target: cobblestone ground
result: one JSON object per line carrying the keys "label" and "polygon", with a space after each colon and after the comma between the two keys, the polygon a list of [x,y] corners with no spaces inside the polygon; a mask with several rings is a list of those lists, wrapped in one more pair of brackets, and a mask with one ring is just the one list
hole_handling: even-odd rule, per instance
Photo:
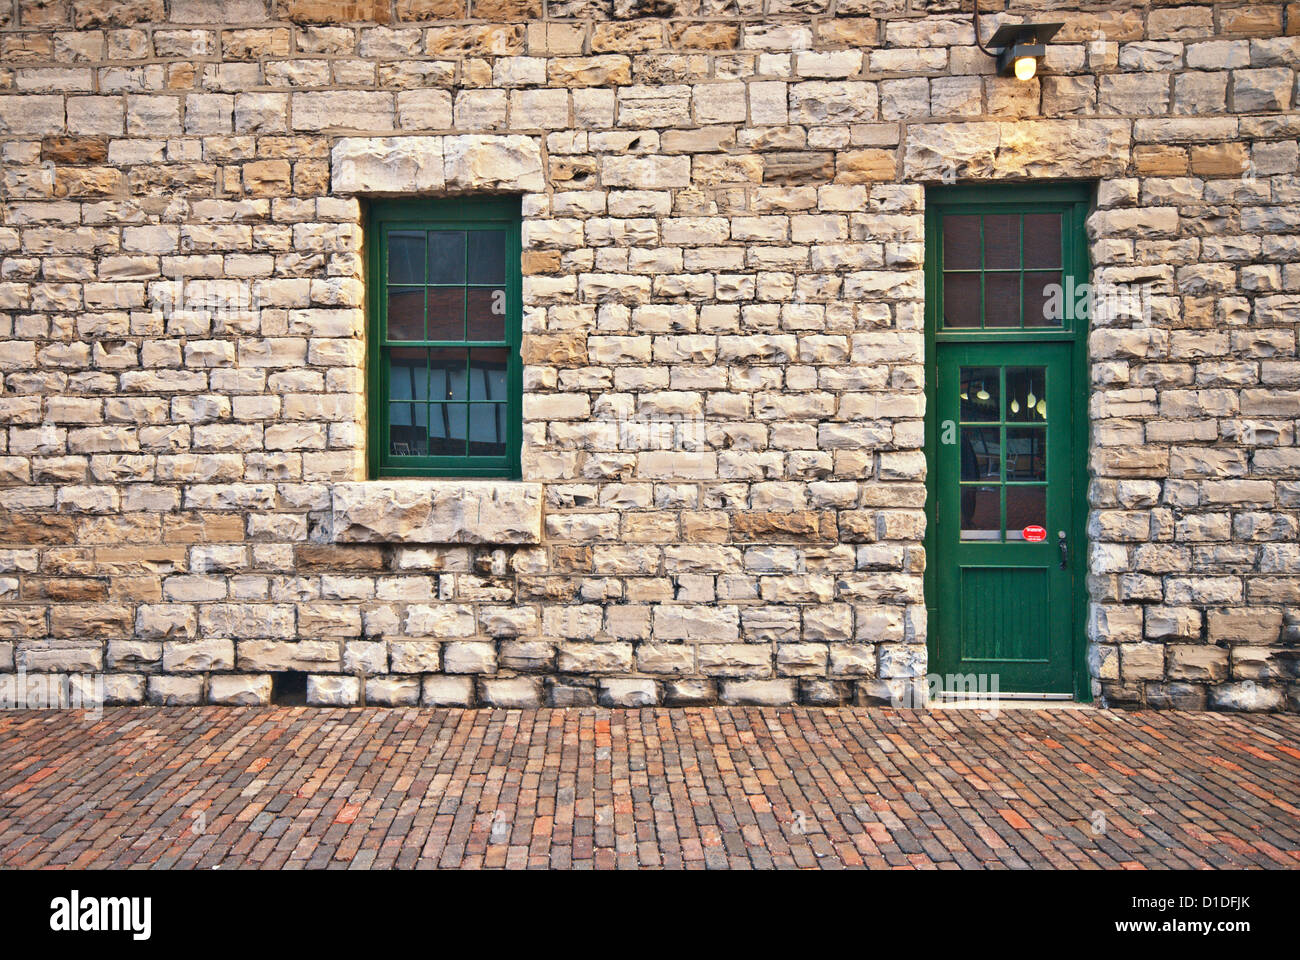
{"label": "cobblestone ground", "polygon": [[0,865],[7,867],[636,867],[1300,867],[1300,716],[1071,711],[933,712],[799,708],[482,711],[395,709],[121,708],[92,723],[79,713],[21,712],[0,715]]}

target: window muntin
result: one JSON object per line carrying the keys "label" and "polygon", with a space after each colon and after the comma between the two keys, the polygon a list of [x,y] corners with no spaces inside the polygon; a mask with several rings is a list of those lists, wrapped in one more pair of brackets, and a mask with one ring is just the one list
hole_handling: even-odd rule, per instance
{"label": "window muntin", "polygon": [[518,476],[521,435],[520,286],[518,201],[493,199],[476,201],[383,201],[372,208],[368,241],[371,245],[371,473],[375,476]]}

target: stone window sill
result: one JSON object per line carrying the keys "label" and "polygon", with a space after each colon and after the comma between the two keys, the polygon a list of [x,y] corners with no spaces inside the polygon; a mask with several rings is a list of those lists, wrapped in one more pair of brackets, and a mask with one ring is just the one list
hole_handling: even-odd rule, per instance
{"label": "stone window sill", "polygon": [[332,530],[334,543],[489,544],[535,544],[541,541],[542,505],[542,484],[505,480],[397,479],[335,483],[331,489]]}

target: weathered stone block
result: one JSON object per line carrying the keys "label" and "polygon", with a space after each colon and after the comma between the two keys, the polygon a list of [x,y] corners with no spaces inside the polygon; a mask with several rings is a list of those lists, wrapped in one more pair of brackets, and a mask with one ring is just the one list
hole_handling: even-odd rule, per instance
{"label": "weathered stone block", "polygon": [[428,543],[538,543],[541,538],[541,485],[529,483],[481,481],[373,481],[335,484],[332,488],[333,537],[339,543],[379,542]]}

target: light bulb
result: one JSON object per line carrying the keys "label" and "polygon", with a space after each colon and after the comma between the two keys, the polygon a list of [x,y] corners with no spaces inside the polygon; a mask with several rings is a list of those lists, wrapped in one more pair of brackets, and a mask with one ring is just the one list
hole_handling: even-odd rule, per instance
{"label": "light bulb", "polygon": [[1046,413],[1046,407],[1045,400],[1039,400],[1036,406],[1036,409],[1039,415],[1045,419]]}
{"label": "light bulb", "polygon": [[1013,413],[1018,413],[1020,409],[1018,400],[1013,399],[1010,404],[1010,408]]}
{"label": "light bulb", "polygon": [[975,394],[979,400],[983,401],[989,399],[989,394],[986,390],[982,389]]}
{"label": "light bulb", "polygon": [[1035,395],[1030,391],[1027,396],[1027,404],[1029,408],[1033,408],[1036,402]]}
{"label": "light bulb", "polygon": [[1017,58],[1014,62],[1014,73],[1018,80],[1027,81],[1034,77],[1036,70],[1036,58],[1029,56]]}

